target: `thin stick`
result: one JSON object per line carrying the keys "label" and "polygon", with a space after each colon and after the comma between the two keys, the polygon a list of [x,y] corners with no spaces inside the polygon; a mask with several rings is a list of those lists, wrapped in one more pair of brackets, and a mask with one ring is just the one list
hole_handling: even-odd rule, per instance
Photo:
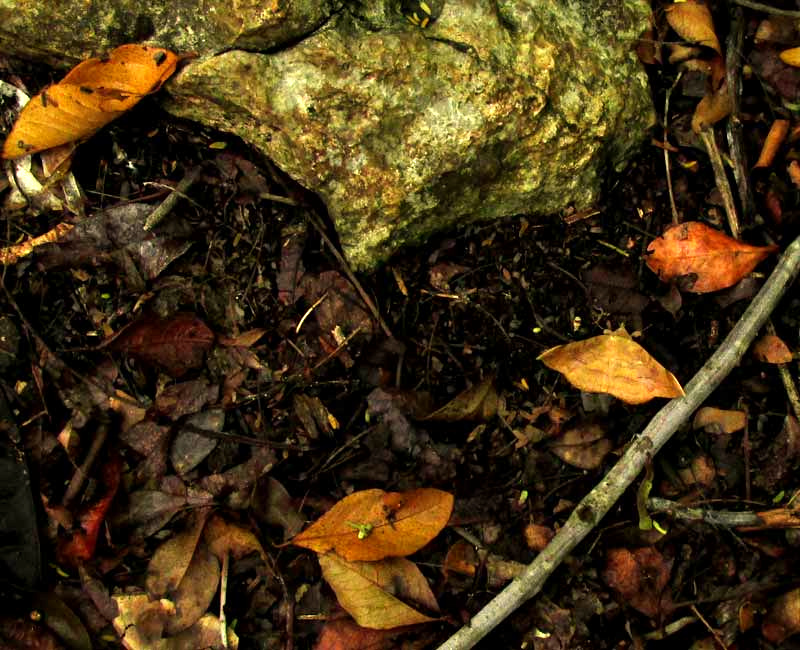
{"label": "thin stick", "polygon": [[562,561],[594,528],[651,459],[731,371],[740,360],[776,305],[800,270],[800,236],[787,249],[773,272],[739,321],[717,350],[685,388],[686,396],[671,401],[658,412],[642,433],[633,440],[622,457],[601,481],[576,507],[565,524],[549,544],[525,570],[521,576],[514,581],[472,618],[470,622],[440,646],[438,650],[465,650],[472,647],[516,609],[540,590],[546,580]]}
{"label": "thin stick", "polygon": [[323,240],[327,244],[341,266],[344,272],[388,338],[393,339],[393,335],[390,329],[382,317],[379,311],[354,274],[349,265],[343,256],[334,245],[326,233],[322,224],[318,218],[313,214],[309,214],[308,217],[312,224],[318,232]]}
{"label": "thin stick", "polygon": [[758,11],[774,15],[791,17],[794,18],[800,18],[800,11],[780,9],[772,6],[751,0],[732,0],[732,3]]}
{"label": "thin stick", "polygon": [[108,432],[108,427],[105,423],[101,423],[97,429],[89,449],[81,465],[77,467],[69,483],[62,500],[62,506],[69,506],[79,494],[91,470],[91,468],[100,452],[107,438]]}
{"label": "thin stick", "polygon": [[675,201],[671,176],[671,170],[668,147],[666,146],[668,141],[669,107],[670,98],[672,92],[679,82],[683,74],[683,70],[681,70],[671,87],[666,92],[664,112],[664,156],[666,177],[671,208],[673,219],[673,223],[677,225],[680,222]]}
{"label": "thin stick", "polygon": [[731,26],[726,45],[726,81],[731,102],[731,114],[727,120],[726,131],[729,152],[744,222],[750,224],[754,211],[754,202],[749,180],[747,156],[743,141],[743,128],[740,115],[741,93],[742,86],[741,73],[742,48],[745,28],[744,13],[741,8],[737,7],[731,11]]}
{"label": "thin stick", "polygon": [[723,162],[716,143],[713,128],[702,129],[700,134],[709,155],[715,177],[717,187],[720,192],[728,221],[730,231],[733,238],[738,240],[740,237],[740,229],[738,216],[731,189],[725,170]]}
{"label": "thin stick", "polygon": [[229,553],[226,549],[224,552],[221,572],[220,577],[220,603],[219,626],[222,644],[224,648],[228,648],[227,620],[225,610],[227,595],[229,568]]}
{"label": "thin stick", "polygon": [[716,629],[714,629],[702,615],[698,609],[693,603],[690,607],[691,610],[704,625],[721,647],[725,650],[729,650],[727,646],[719,635]]}
{"label": "thin stick", "polygon": [[199,178],[203,168],[201,164],[188,171],[175,188],[168,188],[172,191],[161,204],[153,210],[147,218],[144,225],[143,230],[148,231],[155,227],[158,223],[172,211],[177,204],[179,198],[187,198],[186,193],[189,189]]}

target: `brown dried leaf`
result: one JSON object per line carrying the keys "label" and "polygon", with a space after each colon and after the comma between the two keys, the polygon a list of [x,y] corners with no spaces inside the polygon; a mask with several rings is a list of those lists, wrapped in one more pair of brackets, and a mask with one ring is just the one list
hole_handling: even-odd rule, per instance
{"label": "brown dried leaf", "polygon": [[588,470],[598,468],[607,454],[611,451],[613,444],[605,436],[603,429],[598,424],[591,424],[567,430],[559,439],[550,443],[549,449],[564,462],[575,467]]}
{"label": "brown dried leaf", "polygon": [[421,488],[402,493],[391,492],[375,489],[356,492],[344,498],[307,529],[293,539],[292,544],[310,549],[318,553],[323,553],[332,550],[349,561],[374,561],[388,557],[405,556],[417,551],[434,538],[448,522],[454,502],[452,494],[431,488]]}
{"label": "brown dried leaf", "polygon": [[684,39],[711,48],[721,55],[721,47],[713,26],[713,21],[710,11],[706,5],[691,0],[684,2],[677,2],[665,8],[668,24]]}
{"label": "brown dried leaf", "polygon": [[497,415],[500,398],[494,386],[494,375],[487,375],[482,381],[461,392],[445,405],[423,418],[425,420],[453,422],[472,420],[486,421]]}
{"label": "brown dried leaf", "polygon": [[220,576],[220,564],[216,558],[205,545],[201,543],[197,548],[183,578],[172,596],[172,600],[175,604],[175,616],[169,618],[165,621],[164,630],[169,636],[185,630],[198,621],[207,610],[218,588]]}
{"label": "brown dried leaf", "polygon": [[762,634],[770,643],[781,644],[783,640],[800,631],[800,588],[787,592],[775,599],[770,608],[765,621],[762,626]]}
{"label": "brown dried leaf", "polygon": [[790,363],[793,359],[792,353],[784,341],[777,336],[773,335],[765,335],[754,344],[753,353],[756,359],[765,363],[776,364]]}
{"label": "brown dried leaf", "polygon": [[637,549],[632,552],[624,548],[610,549],[607,555],[607,562],[602,576],[607,584],[618,592],[628,604],[644,614],[653,618],[667,616],[674,608],[670,594],[667,588],[673,561],[664,558],[655,548],[647,547]]}
{"label": "brown dried leaf", "polygon": [[686,283],[685,289],[695,293],[705,293],[730,287],[752,271],[762,260],[777,250],[777,246],[756,247],[738,241],[700,222],[687,222],[667,228],[663,235],[650,243],[647,250],[649,255],[646,260],[647,266],[666,282],[680,278]]}
{"label": "brown dried leaf", "polygon": [[692,129],[696,134],[724,119],[731,113],[733,104],[728,89],[727,84],[723,83],[718,89],[709,91],[698,103],[693,114],[692,121]]}
{"label": "brown dried leaf", "polygon": [[156,550],[148,564],[146,582],[146,588],[151,597],[158,598],[170,594],[175,591],[185,576],[203,531],[210,509],[204,508],[195,511],[186,529],[163,543]]}
{"label": "brown dried leaf", "polygon": [[631,339],[623,327],[611,334],[606,334],[581,341],[551,348],[538,357],[548,367],[562,373],[573,386],[585,391],[608,393],[630,404],[640,404],[656,397],[675,398],[684,394],[678,380],[646,352],[640,345]]}
{"label": "brown dried leaf", "polygon": [[191,369],[202,365],[206,351],[211,348],[214,341],[214,334],[201,319],[191,313],[179,313],[169,319],[165,319],[152,315],[145,316],[122,330],[110,344],[112,349],[124,352],[148,364],[162,368],[173,377],[179,377]]}
{"label": "brown dried leaf", "polygon": [[338,601],[360,626],[373,629],[387,629],[435,621],[435,619],[418,611],[404,601],[420,605],[433,612],[440,610],[426,580],[415,564],[404,558],[387,558],[378,562],[350,562],[333,553],[326,553],[318,556],[324,577],[335,593]]}
{"label": "brown dried leaf", "polygon": [[218,515],[214,515],[208,522],[204,530],[204,539],[210,550],[221,562],[225,555],[229,554],[235,559],[239,559],[253,553],[258,554],[266,563],[266,554],[260,542],[252,531],[225,520]]}

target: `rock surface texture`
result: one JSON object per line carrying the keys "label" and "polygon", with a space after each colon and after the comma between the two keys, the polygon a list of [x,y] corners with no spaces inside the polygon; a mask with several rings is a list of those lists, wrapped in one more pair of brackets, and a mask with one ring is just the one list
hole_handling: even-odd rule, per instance
{"label": "rock surface texture", "polygon": [[129,0],[87,4],[79,0],[17,2],[0,0],[0,48],[8,53],[53,60],[56,56],[80,58],[135,39],[184,52],[193,50],[200,54],[166,85],[168,111],[241,136],[325,202],[350,261],[358,268],[370,268],[405,243],[419,243],[432,233],[461,224],[513,215],[554,213],[570,205],[581,210],[597,199],[604,174],[621,165],[641,141],[654,118],[645,75],[632,51],[636,39],[645,28],[650,9],[646,0],[447,0],[427,3],[438,16],[424,30],[404,18],[396,1],[202,0],[198,2],[154,0],[146,5]]}

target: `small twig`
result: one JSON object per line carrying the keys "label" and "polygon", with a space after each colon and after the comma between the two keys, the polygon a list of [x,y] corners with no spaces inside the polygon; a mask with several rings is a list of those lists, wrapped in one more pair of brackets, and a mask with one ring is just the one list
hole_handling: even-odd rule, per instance
{"label": "small twig", "polygon": [[341,266],[350,281],[388,338],[393,339],[394,337],[390,329],[382,317],[379,311],[371,299],[358,280],[345,259],[335,246],[327,234],[322,224],[316,216],[309,213],[308,217],[310,221],[327,245]]}
{"label": "small twig", "polygon": [[702,522],[715,526],[726,528],[735,528],[741,526],[758,526],[763,524],[762,519],[755,512],[720,511],[697,507],[686,506],[674,501],[658,497],[648,499],[647,506],[649,511],[655,513],[668,513],[672,518],[685,521]]}
{"label": "small twig", "polygon": [[220,576],[220,591],[219,626],[222,644],[224,648],[228,648],[228,644],[227,623],[225,611],[229,569],[229,553],[227,549],[224,552],[222,566]]}
{"label": "small twig", "polygon": [[361,330],[363,326],[358,326],[355,330],[344,339],[337,347],[318,363],[311,368],[314,372],[319,369],[329,361],[338,355]]}
{"label": "small twig", "polygon": [[203,168],[202,165],[198,165],[186,173],[176,187],[170,188],[171,192],[161,204],[153,210],[147,218],[143,227],[144,231],[149,231],[164,219],[176,206],[179,198],[187,198],[186,193],[189,189],[199,178]]}
{"label": "small twig", "polygon": [[741,92],[741,54],[744,37],[745,23],[742,8],[732,8],[731,15],[731,27],[726,45],[726,81],[731,102],[731,114],[727,121],[726,132],[730,157],[744,222],[749,223],[752,217],[754,206],[753,197],[750,184],[746,151],[743,142],[743,129],[740,114]]}
{"label": "small twig", "polygon": [[108,426],[101,422],[96,431],[89,449],[81,465],[77,467],[69,483],[62,500],[62,505],[66,507],[78,496],[90,472],[91,468],[98,456],[108,435]]}
{"label": "small twig", "polygon": [[692,611],[703,624],[722,648],[724,650],[728,650],[728,646],[724,642],[715,628],[712,627],[702,615],[696,606],[694,604],[689,607]]}
{"label": "small twig", "polygon": [[299,334],[300,331],[306,319],[311,315],[318,305],[320,305],[328,296],[328,291],[326,290],[306,311],[302,316],[299,321],[295,329],[295,334]]}
{"label": "small twig", "polygon": [[701,131],[700,136],[704,143],[710,159],[716,182],[716,185],[721,195],[729,226],[732,238],[739,240],[740,236],[740,229],[738,216],[731,189],[720,153],[716,143],[713,128],[706,128]]}
{"label": "small twig", "polygon": [[780,9],[775,7],[751,0],[732,0],[732,3],[751,9],[774,15],[791,17],[792,18],[800,18],[800,11]]}
{"label": "small twig", "polygon": [[[671,175],[671,168],[668,147],[664,146],[663,150],[668,191],[673,220],[673,223],[677,225],[680,221],[675,200]],[[667,145],[668,139],[669,111],[669,103],[672,92],[679,82],[683,74],[683,70],[681,70],[670,88],[666,92],[664,112],[664,144]]]}
{"label": "small twig", "polygon": [[658,412],[645,429],[628,447],[622,457],[599,483],[573,511],[567,521],[548,545],[525,570],[520,577],[516,579],[471,619],[469,625],[463,627],[440,646],[438,650],[465,650],[472,647],[516,609],[540,590],[546,580],[565,558],[594,528],[653,457],[738,363],[800,269],[800,236],[787,249],[769,278],[722,344],[685,388],[685,396],[671,401]]}
{"label": "small twig", "polygon": [[269,193],[264,192],[259,194],[259,198],[261,199],[284,204],[291,206],[298,206],[299,203],[293,199]]}

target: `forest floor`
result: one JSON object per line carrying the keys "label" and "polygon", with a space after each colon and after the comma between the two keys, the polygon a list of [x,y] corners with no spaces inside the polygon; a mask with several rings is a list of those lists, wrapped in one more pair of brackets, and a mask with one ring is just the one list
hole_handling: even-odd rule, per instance
{"label": "forest floor", "polygon": [[[692,292],[696,276],[667,283],[648,268],[648,246],[678,220],[727,229],[724,195],[702,138],[690,129],[699,99],[708,93],[711,67],[661,63],[644,53],[662,125],[625,172],[612,176],[595,210],[542,217],[519,217],[442,234],[421,248],[402,250],[374,274],[352,274],[339,254],[322,204],[239,140],[170,117],[150,98],[79,148],[71,168],[87,199],[85,220],[66,236],[3,268],[0,300],[0,477],[0,593],[9,604],[0,623],[1,647],[119,648],[122,632],[130,648],[219,647],[221,628],[235,632],[241,649],[433,649],[459,629],[536,556],[662,406],[663,397],[635,406],[601,393],[583,392],[537,358],[548,349],[624,328],[685,387],[730,332],[778,260],[777,253],[728,289]],[[533,597],[488,635],[477,648],[793,648],[800,627],[796,467],[800,451],[795,362],[775,364],[750,351],[703,404],[717,409],[685,422],[638,479]],[[739,106],[734,108],[741,152],[725,156],[744,242],[785,248],[799,233],[796,147],[800,75],[776,54],[800,41],[795,27],[759,11],[738,9],[714,14],[722,40],[741,29]],[[338,583],[324,549],[289,541],[339,503],[341,532],[322,531],[321,538],[352,535],[343,550],[366,547],[382,535],[346,497],[368,491],[382,510],[383,529],[401,531],[406,520],[427,536],[387,583],[348,562]],[[5,246],[48,231],[64,218],[59,212],[2,211]],[[800,292],[792,286],[772,315],[770,332],[795,352],[800,344]],[[146,233],[142,224],[183,178],[189,180],[162,223]],[[446,513],[440,525],[421,520],[413,504],[431,497]],[[785,131],[765,166],[752,168],[779,119]],[[661,7],[653,40],[681,40],[667,28]],[[729,147],[723,122],[709,132],[724,152]],[[643,488],[673,504],[658,510]],[[743,525],[737,514],[759,516],[759,525]],[[32,74],[24,79],[36,90],[46,78]],[[656,527],[642,525],[648,504]],[[700,49],[697,60],[712,61],[715,53]]]}

